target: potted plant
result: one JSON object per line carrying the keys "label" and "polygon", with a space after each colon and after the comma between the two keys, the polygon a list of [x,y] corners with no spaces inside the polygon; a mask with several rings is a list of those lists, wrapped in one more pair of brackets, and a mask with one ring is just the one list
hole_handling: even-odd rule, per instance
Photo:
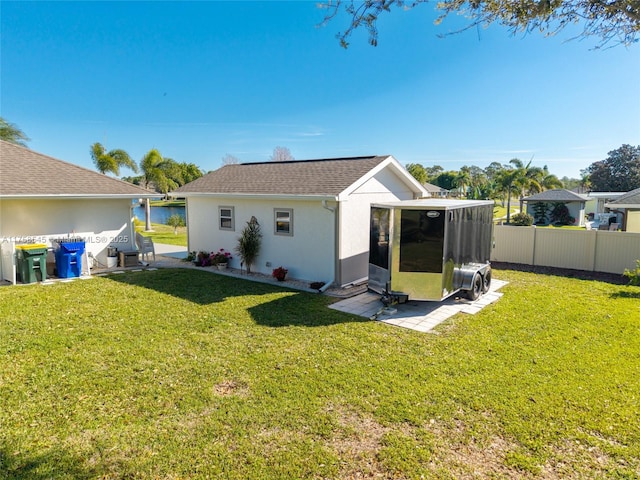
{"label": "potted plant", "polygon": [[211,254],[210,259],[211,265],[215,265],[220,270],[226,269],[229,262],[232,258],[231,254],[223,248],[221,248],[216,252]]}
{"label": "potted plant", "polygon": [[257,258],[260,251],[262,234],[261,233],[260,226],[256,218],[253,215],[242,231],[240,236],[238,239],[238,244],[235,251],[239,254],[241,261],[241,266],[244,264],[247,270],[247,274],[251,272],[251,266]]}
{"label": "potted plant", "polygon": [[279,281],[284,281],[286,276],[288,272],[288,270],[281,266],[272,270],[272,276],[278,280]]}

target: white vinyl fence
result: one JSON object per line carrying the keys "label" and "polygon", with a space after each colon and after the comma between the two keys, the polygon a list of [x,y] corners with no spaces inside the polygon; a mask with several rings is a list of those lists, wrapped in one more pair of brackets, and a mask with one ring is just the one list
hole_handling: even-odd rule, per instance
{"label": "white vinyl fence", "polygon": [[543,266],[622,274],[625,269],[633,269],[640,258],[640,233],[617,232],[592,230],[589,231],[498,225],[494,227],[494,239],[491,261],[531,265],[536,266]]}

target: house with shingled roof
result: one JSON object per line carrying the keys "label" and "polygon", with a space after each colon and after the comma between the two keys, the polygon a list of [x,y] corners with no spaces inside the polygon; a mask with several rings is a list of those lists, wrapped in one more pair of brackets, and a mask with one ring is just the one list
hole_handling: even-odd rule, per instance
{"label": "house with shingled roof", "polygon": [[[573,217],[575,226],[585,226],[585,203],[589,200],[588,196],[579,194],[566,189],[551,189],[540,193],[523,198],[522,200],[526,205],[526,213],[533,216],[535,224],[547,224],[551,222],[551,212],[555,206],[559,204],[567,207],[569,216]],[[547,210],[542,219],[540,213],[543,209]]]}
{"label": "house with shingled roof", "polygon": [[636,232],[640,233],[640,187],[623,195],[614,201],[605,204],[606,207],[615,212],[620,212],[623,218],[622,225],[622,230],[629,232]]}
{"label": "house with shingled roof", "polygon": [[123,250],[135,250],[135,235],[132,219],[132,199],[155,198],[158,194],[109,176],[36,152],[24,147],[0,140],[0,280],[16,283],[14,246],[23,243],[44,243],[51,247],[51,238],[82,236],[86,242],[87,258],[91,257],[101,264],[107,265],[107,249],[111,246]]}
{"label": "house with shingled roof", "polygon": [[450,192],[447,190],[439,186],[426,182],[422,185],[427,191],[430,195],[432,197],[444,198],[448,197]]}
{"label": "house with shingled roof", "polygon": [[[252,271],[270,274],[274,268],[282,266],[288,269],[290,277],[329,284],[346,285],[363,281],[367,278],[371,203],[413,199],[427,197],[428,193],[393,156],[382,156],[236,164],[225,166],[175,190],[171,195],[186,198],[189,251],[216,251],[221,248],[234,252],[241,231],[252,217],[256,218],[263,234],[261,249],[257,263],[251,266]],[[240,261],[235,254],[230,266],[240,268]]]}

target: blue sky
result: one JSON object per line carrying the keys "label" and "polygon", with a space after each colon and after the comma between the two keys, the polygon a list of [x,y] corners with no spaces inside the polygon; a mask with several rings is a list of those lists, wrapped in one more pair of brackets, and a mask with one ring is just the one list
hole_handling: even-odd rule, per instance
{"label": "blue sky", "polygon": [[313,1],[279,2],[1,2],[0,113],[5,119],[18,125],[31,139],[29,148],[92,169],[89,148],[93,142],[127,150],[137,162],[151,147],[180,162],[193,162],[206,171],[218,168],[227,153],[247,162],[268,160],[275,146],[287,146],[297,160],[392,153],[403,164],[439,165],[448,170],[467,165],[485,166],[494,161],[505,163],[515,157],[549,169],[558,176],[579,177],[579,171],[624,143],[640,146],[640,45],[593,50],[596,40],[567,41],[578,29],[548,39],[538,33],[515,37],[498,25],[441,38],[437,36],[465,25],[460,16],[434,27],[432,5],[385,15],[379,24],[379,46],[368,46],[366,31],[356,32],[348,49],[342,49],[334,35],[348,24],[345,14],[319,29],[324,13]]}

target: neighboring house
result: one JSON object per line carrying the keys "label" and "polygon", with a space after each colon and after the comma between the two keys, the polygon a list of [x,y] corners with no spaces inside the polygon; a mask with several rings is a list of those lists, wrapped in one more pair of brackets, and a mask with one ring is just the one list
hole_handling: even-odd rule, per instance
{"label": "neighboring house", "polygon": [[424,183],[423,186],[432,197],[445,198],[449,196],[449,191],[439,186],[428,183]]}
{"label": "neighboring house", "polygon": [[[270,274],[275,267],[284,266],[292,277],[342,285],[359,282],[367,278],[371,203],[420,198],[428,196],[426,191],[393,156],[373,156],[367,157],[227,165],[177,189],[171,195],[186,198],[189,251],[215,251],[221,248],[234,252],[241,231],[253,216],[258,220],[263,234],[261,250],[257,262],[251,267],[252,271]],[[230,266],[240,268],[240,260],[235,253]]]}
{"label": "neighboring house", "polygon": [[544,224],[553,223],[556,219],[558,211],[556,209],[556,215],[553,213],[555,209],[562,205],[566,206],[566,213],[574,219],[573,225],[581,226],[585,226],[585,204],[588,199],[587,195],[581,195],[565,189],[551,189],[522,199],[526,204],[526,213],[533,215],[535,224]]}
{"label": "neighboring house", "polygon": [[629,232],[636,232],[640,233],[640,188],[638,188],[621,196],[614,201],[605,204],[606,207],[615,212],[622,214],[622,230]]}
{"label": "neighboring house", "polygon": [[14,245],[24,243],[44,243],[51,247],[51,238],[78,236],[86,238],[86,251],[101,264],[107,265],[107,247],[114,246],[121,250],[135,250],[135,242],[131,208],[133,199],[158,197],[158,195],[133,185],[97,172],[41,154],[20,146],[0,140],[0,279],[15,282]]}
{"label": "neighboring house", "polygon": [[605,205],[610,202],[614,201],[626,193],[627,192],[590,192],[586,195],[588,199],[585,205],[585,214],[590,218],[595,217],[597,214],[606,213],[606,209]]}

